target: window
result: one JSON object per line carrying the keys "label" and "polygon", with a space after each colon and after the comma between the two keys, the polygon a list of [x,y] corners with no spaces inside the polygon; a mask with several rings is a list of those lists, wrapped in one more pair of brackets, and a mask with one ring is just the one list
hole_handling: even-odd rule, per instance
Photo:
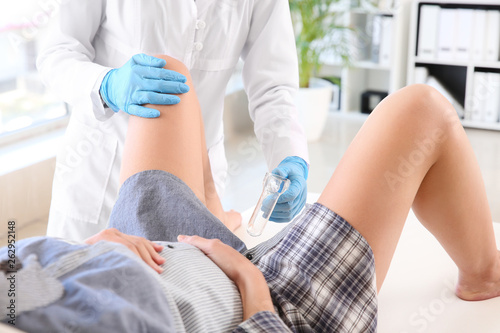
{"label": "window", "polygon": [[[22,131],[26,137],[26,133],[39,133],[41,128],[52,128],[69,114],[67,106],[48,92],[41,80],[36,69],[36,59],[40,43],[44,36],[44,30],[51,16],[33,1],[20,1],[12,5],[10,1],[8,6],[4,1],[0,13],[0,63],[0,142],[5,142],[6,137],[17,135]],[[38,12],[38,16],[32,16]]]}

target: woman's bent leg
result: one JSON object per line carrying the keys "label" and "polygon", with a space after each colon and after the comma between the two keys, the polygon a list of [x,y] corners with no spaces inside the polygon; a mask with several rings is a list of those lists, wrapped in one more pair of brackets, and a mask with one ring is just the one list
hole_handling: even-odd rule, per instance
{"label": "woman's bent leg", "polygon": [[130,116],[121,169],[120,179],[122,183],[129,177],[136,173],[146,170],[163,170],[173,174],[185,182],[202,202],[205,203],[201,139],[201,120],[200,107],[187,69],[181,62],[166,56],[167,64],[166,68],[182,73],[188,78],[186,84],[190,86],[191,90],[185,94],[179,95],[181,102],[176,105],[148,105],[160,111],[160,117],[152,119]]}
{"label": "woman's bent leg", "polygon": [[387,272],[407,215],[412,205],[419,220],[434,234],[457,265],[460,273],[457,295],[462,298],[472,300],[489,298],[500,295],[500,261],[496,247],[489,208],[480,172],[474,154],[454,109],[444,98],[431,88],[423,85],[415,85],[403,89],[390,96],[380,104],[366,122],[346,152],[321,196],[319,202],[345,218],[357,230],[361,233],[371,246],[375,256],[377,283],[380,289]]}
{"label": "woman's bent leg", "polygon": [[240,213],[233,210],[226,212],[224,211],[219,197],[216,190],[215,184],[213,179],[211,167],[206,146],[204,128],[203,122],[201,123],[202,133],[201,138],[202,140],[201,145],[205,148],[202,153],[202,159],[204,170],[203,169],[205,195],[207,208],[215,215],[232,231],[236,230],[241,225],[242,217]]}
{"label": "woman's bent leg", "polygon": [[150,170],[161,170],[171,173],[185,182],[200,200],[210,211],[230,228],[235,229],[234,222],[227,219],[214,186],[209,163],[205,141],[202,117],[200,108],[188,69],[179,61],[167,56],[157,56],[168,61],[165,68],[179,72],[187,77],[186,84],[190,86],[191,90],[185,94],[179,95],[181,102],[176,105],[149,105],[160,111],[160,118],[150,119],[130,116],[122,163],[120,178],[122,183],[129,177],[141,171]]}

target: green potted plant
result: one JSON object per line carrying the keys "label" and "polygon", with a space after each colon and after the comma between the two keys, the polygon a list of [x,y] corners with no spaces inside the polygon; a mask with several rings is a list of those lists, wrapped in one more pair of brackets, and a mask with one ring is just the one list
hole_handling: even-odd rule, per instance
{"label": "green potted plant", "polygon": [[289,0],[290,9],[295,33],[299,68],[299,81],[300,89],[296,99],[296,104],[305,129],[308,141],[316,141],[320,137],[325,124],[332,95],[332,84],[314,78],[321,68],[320,56],[327,51],[329,55],[336,56],[342,63],[347,64],[349,60],[349,48],[345,32],[349,28],[341,24],[343,15],[347,9],[345,5],[341,11],[334,8],[346,4],[346,0]]}

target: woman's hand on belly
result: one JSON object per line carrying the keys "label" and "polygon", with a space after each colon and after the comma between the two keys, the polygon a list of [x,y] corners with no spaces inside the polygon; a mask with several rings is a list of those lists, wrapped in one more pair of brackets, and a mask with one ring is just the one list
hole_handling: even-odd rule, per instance
{"label": "woman's hand on belly", "polygon": [[263,275],[255,265],[239,252],[217,239],[207,239],[197,236],[188,236],[180,235],[177,239],[181,242],[193,245],[198,248],[210,258],[237,286],[241,295],[243,306],[243,316],[245,321],[257,312],[264,311],[275,312],[267,283]]}
{"label": "woman's hand on belly", "polygon": [[147,264],[160,274],[164,270],[159,266],[164,263],[165,259],[158,254],[164,247],[142,237],[127,235],[114,228],[110,228],[102,231],[84,241],[87,244],[92,245],[103,240],[122,244],[126,246],[143,260]]}

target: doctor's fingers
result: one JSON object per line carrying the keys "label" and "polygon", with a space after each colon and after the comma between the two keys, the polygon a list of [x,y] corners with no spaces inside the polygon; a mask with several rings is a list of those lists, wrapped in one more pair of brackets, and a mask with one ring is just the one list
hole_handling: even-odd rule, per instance
{"label": "doctor's fingers", "polygon": [[292,201],[281,203],[276,204],[275,209],[274,209],[270,219],[271,221],[280,223],[285,222],[289,222],[294,217],[298,214],[305,204],[306,200],[306,195],[300,195]]}
{"label": "doctor's fingers", "polygon": [[276,205],[271,215],[270,220],[274,222],[289,222],[298,212],[303,206],[305,202],[306,196],[305,196],[307,185],[306,180],[302,177],[294,177],[291,183],[289,188],[279,197]]}
{"label": "doctor's fingers", "polygon": [[141,54],[137,54],[133,56],[132,57],[133,62],[136,64],[144,66],[148,66],[161,68],[165,66],[166,64],[166,60],[158,58],[142,53]]}
{"label": "doctor's fingers", "polygon": [[269,220],[273,222],[280,223],[287,223],[291,221],[300,211],[303,207],[298,205],[298,206],[294,207],[292,210],[284,212],[278,212],[274,211]]}
{"label": "doctor's fingers", "polygon": [[184,83],[175,81],[170,81],[150,79],[145,78],[141,80],[140,86],[138,92],[142,91],[146,91],[162,93],[175,94],[180,94],[188,92],[190,90],[189,86]]}
{"label": "doctor's fingers", "polygon": [[180,97],[176,95],[161,93],[154,92],[150,91],[138,91],[133,94],[131,99],[131,103],[139,105],[146,104],[169,105],[178,104],[180,101]]}
{"label": "doctor's fingers", "polygon": [[292,181],[291,182],[289,187],[278,199],[278,204],[284,203],[296,200],[302,193],[306,191],[307,187],[307,181],[302,177],[295,177],[290,180]]}
{"label": "doctor's fingers", "polygon": [[187,80],[186,76],[175,71],[162,68],[149,67],[143,66],[136,66],[134,69],[136,74],[141,76],[142,78],[147,79],[170,81],[185,83]]}
{"label": "doctor's fingers", "polygon": [[294,202],[279,204],[276,205],[275,208],[272,213],[270,220],[274,222],[286,222],[290,221],[297,212],[297,211],[301,205],[300,199],[297,199],[297,202]]}
{"label": "doctor's fingers", "polygon": [[129,105],[124,111],[129,114],[132,115],[144,118],[156,118],[160,116],[160,112],[158,110],[151,108],[145,107],[138,105]]}

